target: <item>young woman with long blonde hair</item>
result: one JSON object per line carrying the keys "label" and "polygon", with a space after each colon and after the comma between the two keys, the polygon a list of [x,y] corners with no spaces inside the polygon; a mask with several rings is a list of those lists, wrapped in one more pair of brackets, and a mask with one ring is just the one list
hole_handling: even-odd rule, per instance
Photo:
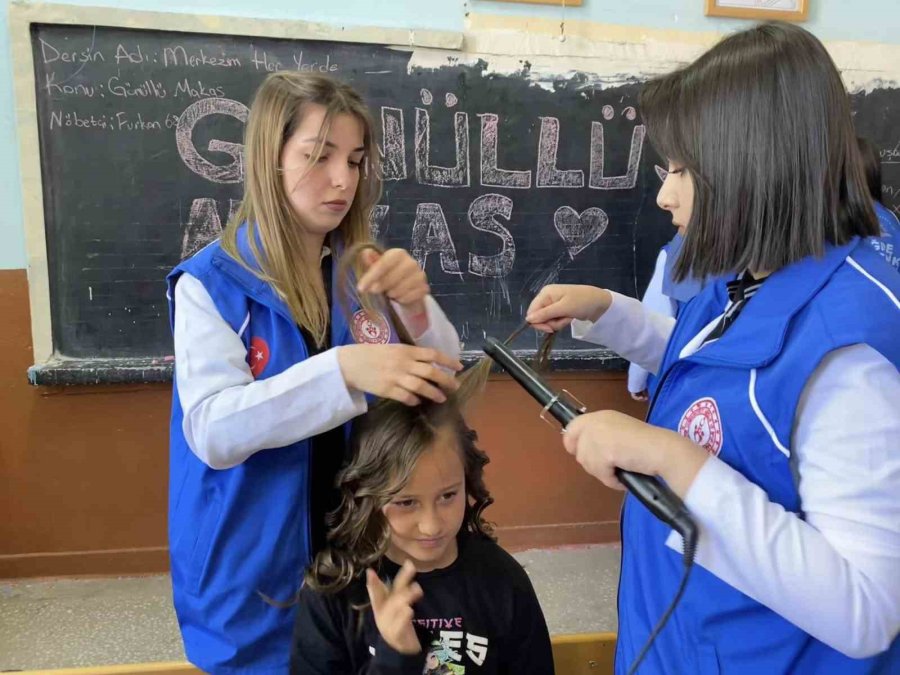
{"label": "young woman with long blonde hair", "polygon": [[[245,143],[245,195],[240,210],[219,239],[177,266],[167,278],[175,349],[175,383],[171,427],[169,530],[174,602],[189,660],[208,672],[287,672],[295,609],[265,601],[293,597],[300,582],[299,574],[324,539],[324,514],[335,506],[334,477],[344,458],[348,421],[367,410],[366,393],[412,405],[424,399],[442,401],[457,388],[452,372],[460,368],[458,335],[429,293],[426,275],[403,249],[364,253],[367,269],[355,283],[360,290],[380,293],[392,302],[383,314],[353,306],[347,311],[331,299],[345,281],[337,277],[341,252],[369,239],[368,216],[380,194],[379,159],[372,120],[360,96],[348,86],[318,75],[282,72],[270,75],[257,91],[247,124]],[[397,344],[398,321],[414,339],[415,345]]]}

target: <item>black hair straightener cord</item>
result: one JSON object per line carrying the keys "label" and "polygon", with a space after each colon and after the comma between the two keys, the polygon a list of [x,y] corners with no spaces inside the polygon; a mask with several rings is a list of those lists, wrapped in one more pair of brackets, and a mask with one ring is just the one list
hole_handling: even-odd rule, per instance
{"label": "black hair straightener cord", "polygon": [[[616,469],[616,476],[631,493],[661,521],[671,526],[682,537],[684,570],[678,589],[672,601],[654,628],[645,644],[628,671],[629,675],[635,673],[683,595],[693,563],[698,535],[697,527],[681,499],[666,485],[653,476]],[[572,405],[563,398],[561,393],[554,392],[538,374],[515,356],[508,347],[494,338],[488,337],[483,347],[484,352],[500,366],[536,400],[543,406],[544,411],[553,416],[564,428],[576,417],[586,411]]]}

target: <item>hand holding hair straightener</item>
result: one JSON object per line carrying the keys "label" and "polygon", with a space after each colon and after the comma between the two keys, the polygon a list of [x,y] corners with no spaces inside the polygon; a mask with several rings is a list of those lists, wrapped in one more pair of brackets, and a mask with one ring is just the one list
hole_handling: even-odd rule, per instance
{"label": "hand holding hair straightener", "polygon": [[[616,478],[645,505],[655,516],[675,529],[683,537],[685,557],[690,551],[692,557],[697,535],[697,528],[681,499],[665,484],[653,476],[616,469]],[[564,428],[585,411],[574,406],[560,393],[553,391],[541,377],[513,354],[511,350],[495,339],[488,337],[482,349],[535,399],[543,406],[545,412],[551,414]]]}

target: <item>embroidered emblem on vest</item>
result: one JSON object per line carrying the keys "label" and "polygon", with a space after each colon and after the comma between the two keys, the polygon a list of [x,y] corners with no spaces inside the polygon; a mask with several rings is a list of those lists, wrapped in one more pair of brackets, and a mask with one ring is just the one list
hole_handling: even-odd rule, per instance
{"label": "embroidered emblem on vest", "polygon": [[723,435],[721,419],[716,401],[709,397],[696,400],[684,413],[679,423],[678,430],[681,435],[703,447],[712,455],[718,455],[723,445]]}
{"label": "embroidered emblem on vest", "polygon": [[357,343],[380,344],[385,344],[389,342],[391,338],[391,330],[387,321],[380,313],[370,314],[365,309],[360,309],[354,313],[350,326],[353,337]]}
{"label": "embroidered emblem on vest", "polygon": [[270,350],[268,345],[265,340],[259,337],[253,337],[250,343],[250,347],[248,351],[247,360],[254,378],[258,378],[265,368],[270,358]]}

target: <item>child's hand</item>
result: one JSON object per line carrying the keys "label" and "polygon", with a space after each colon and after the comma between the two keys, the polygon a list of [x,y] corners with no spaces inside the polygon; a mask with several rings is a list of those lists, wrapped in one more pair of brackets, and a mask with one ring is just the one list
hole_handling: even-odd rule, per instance
{"label": "child's hand", "polygon": [[358,291],[362,293],[381,293],[402,306],[409,316],[425,315],[426,309],[424,301],[431,291],[425,273],[407,251],[397,248],[386,250],[382,256],[370,249],[361,254],[362,259],[369,267],[360,279],[357,286]]}
{"label": "child's hand", "polygon": [[411,606],[423,596],[422,588],[413,581],[415,569],[411,562],[406,561],[396,576],[391,588],[388,588],[372,569],[367,570],[366,584],[377,628],[385,642],[396,651],[405,654],[414,654],[422,651],[413,623],[414,613]]}
{"label": "child's hand", "polygon": [[[459,371],[463,367],[460,362],[435,349],[397,344],[374,345],[356,344],[339,347],[337,353],[339,365],[346,384],[355,389],[398,401],[410,406],[417,405],[425,398],[441,403],[447,401],[446,393],[454,392],[460,387],[452,371]],[[448,372],[438,366],[442,366],[452,372]]]}
{"label": "child's hand", "polygon": [[573,319],[596,321],[610,306],[612,299],[610,292],[604,289],[583,285],[548,285],[541,290],[531,303],[526,313],[526,319],[535,329],[548,333],[556,332],[569,325]]}

